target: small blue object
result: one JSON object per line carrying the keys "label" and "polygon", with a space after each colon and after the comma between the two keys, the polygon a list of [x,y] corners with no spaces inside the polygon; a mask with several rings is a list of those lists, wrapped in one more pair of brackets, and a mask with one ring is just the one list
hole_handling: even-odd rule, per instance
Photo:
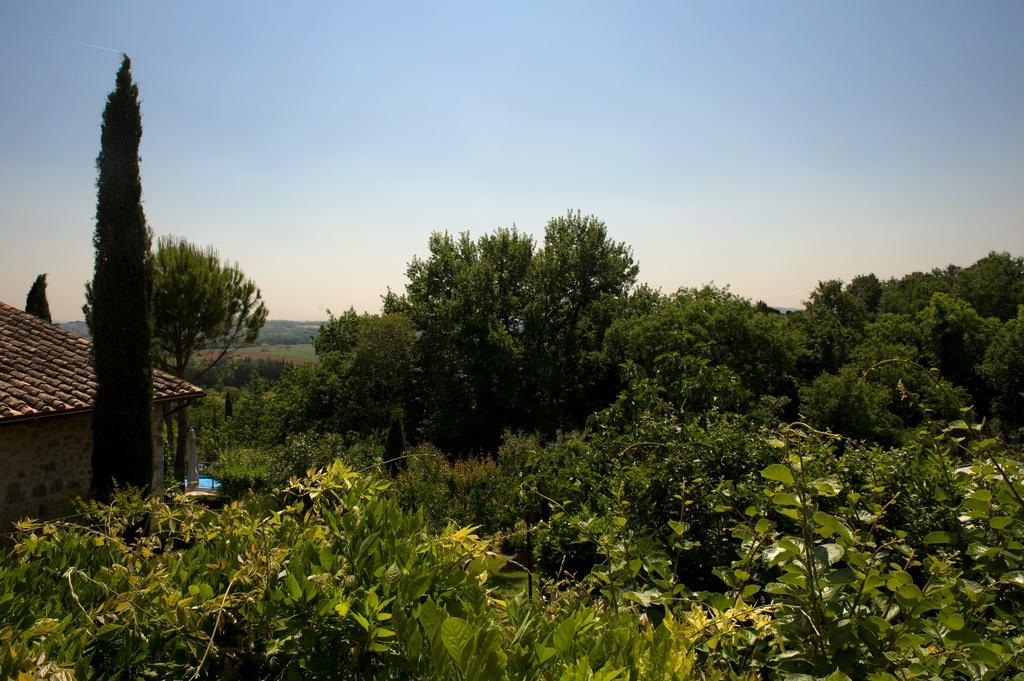
{"label": "small blue object", "polygon": [[[202,489],[215,490],[220,488],[220,482],[213,478],[208,476],[199,476],[197,488]],[[186,477],[183,482],[188,486],[188,480]]]}

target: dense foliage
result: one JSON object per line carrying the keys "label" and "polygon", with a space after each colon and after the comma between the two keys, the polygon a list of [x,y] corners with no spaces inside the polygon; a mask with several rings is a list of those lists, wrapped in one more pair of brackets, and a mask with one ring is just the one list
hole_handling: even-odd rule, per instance
{"label": "dense foliage", "polygon": [[[278,446],[290,435],[312,431],[383,440],[394,425],[410,445],[428,443],[457,458],[494,454],[506,431],[536,433],[546,439],[582,428],[590,415],[610,405],[638,373],[654,382],[673,406],[689,415],[729,413],[805,421],[819,429],[891,446],[910,438],[927,414],[951,418],[960,405],[969,405],[1003,438],[1017,443],[1022,423],[1020,376],[1024,376],[1019,305],[1024,304],[1024,260],[994,252],[968,267],[950,267],[881,282],[874,274],[821,282],[809,295],[804,309],[786,314],[718,288],[681,289],[668,294],[635,284],[638,270],[627,245],[610,240],[605,225],[595,218],[571,213],[548,223],[542,245],[515,229],[498,229],[477,239],[440,233],[430,236],[427,256],[410,262],[405,295],[385,294],[381,314],[332,314],[312,340],[320,362],[285,369],[276,380],[242,386],[237,416],[262,423],[263,438],[249,428],[238,446]],[[260,374],[263,368],[240,363],[238,375],[225,375],[220,384],[239,386],[238,377]]]}
{"label": "dense foliage", "polygon": [[[0,675],[34,674],[36,678],[229,678],[634,679],[743,678],[796,674],[804,678],[1002,678],[1024,670],[1024,465],[1006,447],[963,419],[922,432],[912,447],[887,450],[856,445],[800,427],[764,429],[728,420],[682,428],[639,386],[581,434],[543,449],[532,439],[511,438],[501,461],[403,473],[396,485],[376,474],[359,474],[340,460],[307,478],[294,478],[275,492],[240,498],[216,511],[179,497],[167,504],[123,496],[112,506],[93,504],[74,522],[24,522],[0,570]],[[538,575],[547,572],[533,598],[503,577],[508,560],[472,527],[429,524],[422,510],[404,510],[398,500],[449,485],[454,492],[481,490],[477,498],[463,495],[453,514],[492,516],[495,527],[512,519],[501,511],[537,512],[527,531],[542,535]],[[638,400],[641,408],[624,422],[622,410]]]}

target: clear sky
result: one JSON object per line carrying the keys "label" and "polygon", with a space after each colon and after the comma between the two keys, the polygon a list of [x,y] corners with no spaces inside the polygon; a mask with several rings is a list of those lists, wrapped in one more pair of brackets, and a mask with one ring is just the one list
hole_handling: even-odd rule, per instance
{"label": "clear sky", "polygon": [[871,272],[886,277],[947,264],[969,264],[992,249],[1024,256],[1024,2],[517,2],[511,3],[265,2],[0,2],[0,300],[21,306],[35,274],[49,272],[49,298],[55,319],[80,319],[83,283],[91,277],[95,169],[101,113],[123,50],[131,56],[143,106],[142,167],[145,211],[155,235],[174,233],[217,248],[258,282],[273,318],[320,319],[326,308],[376,310],[384,288],[403,289],[405,266],[434,229],[476,234],[511,224],[539,237],[547,220],[572,208],[604,219],[613,238],[632,244],[642,280],[666,290],[712,282],[776,305],[797,307],[819,280]]}

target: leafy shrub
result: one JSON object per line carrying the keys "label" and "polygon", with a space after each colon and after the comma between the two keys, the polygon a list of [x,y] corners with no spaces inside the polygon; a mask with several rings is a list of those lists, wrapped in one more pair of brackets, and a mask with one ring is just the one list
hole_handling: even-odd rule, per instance
{"label": "leafy shrub", "polygon": [[263,447],[232,447],[221,452],[219,458],[208,467],[207,472],[220,483],[222,492],[231,497],[237,497],[251,490],[255,492],[266,492],[273,488],[278,478],[276,466],[277,448]]}
{"label": "leafy shrub", "polygon": [[865,380],[860,372],[854,366],[845,366],[836,374],[822,373],[808,386],[800,390],[801,410],[808,422],[816,427],[829,430],[857,439],[868,439],[892,445],[901,424],[898,418],[888,410],[893,398],[888,388]]}
{"label": "leafy shrub", "polygon": [[[540,573],[550,578],[559,579],[566,577],[582,578],[589,574],[600,558],[598,542],[580,531],[580,522],[586,522],[585,517],[578,516],[561,517],[551,522],[543,524],[537,534],[535,564]],[[597,519],[598,524],[606,525],[608,521],[604,519]]]}
{"label": "leafy shrub", "polygon": [[573,591],[555,595],[545,606],[519,596],[508,602],[494,599],[487,578],[503,562],[469,529],[427,533],[421,513],[404,513],[382,479],[358,475],[338,461],[327,470],[263,497],[251,497],[214,512],[180,498],[169,504],[122,497],[112,506],[95,505],[84,525],[27,522],[21,525],[14,548],[0,563],[0,676],[47,678],[312,679],[553,679],[578,680],[720,678],[733,667],[727,659],[713,659],[706,651],[736,651],[771,634],[771,619],[749,605],[721,610],[696,603],[663,612],[657,625],[627,599],[611,608]]}
{"label": "leafy shrub", "polygon": [[[783,457],[761,471],[764,489],[742,513],[743,520],[735,528],[739,558],[716,572],[732,590],[728,598],[769,603],[778,609],[777,648],[765,651],[765,661],[779,672],[822,676],[837,671],[856,677],[895,679],[889,672],[898,669],[914,677],[989,679],[1021,671],[1024,613],[1021,541],[1024,537],[1023,465],[998,450],[996,441],[974,437],[979,430],[959,421],[924,439],[930,440],[936,455],[911,461],[912,476],[925,473],[924,484],[942,481],[932,505],[944,507],[949,513],[932,516],[946,521],[915,541],[894,521],[892,510],[907,487],[892,488],[882,478],[851,479],[838,467],[829,443],[803,431],[786,430],[776,442]],[[955,465],[960,456],[975,462],[969,466]]]}
{"label": "leafy shrub", "polygon": [[285,445],[254,447],[237,446],[225,450],[209,469],[210,474],[220,482],[222,491],[229,496],[235,497],[248,491],[265,492],[284,484],[293,477],[301,477],[311,470],[323,469],[340,458],[358,469],[376,466],[380,462],[381,447],[364,440],[352,440],[332,433],[302,433],[288,437]]}
{"label": "leafy shrub", "polygon": [[462,526],[474,526],[489,534],[511,528],[515,523],[516,491],[515,480],[492,459],[478,458],[450,462],[435,448],[424,445],[412,451],[403,470],[397,476],[395,482],[397,492],[404,505],[411,509],[421,509],[431,527],[440,528],[450,523]]}

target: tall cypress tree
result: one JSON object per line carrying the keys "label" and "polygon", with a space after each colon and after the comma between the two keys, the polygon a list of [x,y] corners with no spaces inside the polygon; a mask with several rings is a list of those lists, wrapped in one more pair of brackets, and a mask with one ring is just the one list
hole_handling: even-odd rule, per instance
{"label": "tall cypress tree", "polygon": [[37,276],[27,295],[26,302],[25,311],[38,317],[48,322],[52,323],[48,302],[46,295],[46,273]]}
{"label": "tall cypress tree", "polygon": [[97,209],[94,245],[96,250],[94,275],[91,285],[91,324],[97,384],[93,417],[92,486],[100,499],[109,496],[114,481],[147,489],[152,478],[150,293],[152,286],[150,254],[151,236],[141,204],[141,185],[138,153],[142,129],[137,87],[132,80],[129,58],[125,55],[116,77],[116,87],[108,96],[101,128],[101,148],[97,161]]}

